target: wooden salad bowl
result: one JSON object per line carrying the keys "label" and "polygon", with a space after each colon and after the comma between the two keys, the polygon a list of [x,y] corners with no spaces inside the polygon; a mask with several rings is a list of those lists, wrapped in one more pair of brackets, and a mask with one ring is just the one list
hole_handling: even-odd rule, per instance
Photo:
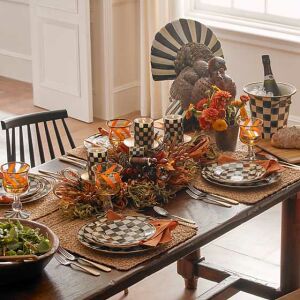
{"label": "wooden salad bowl", "polygon": [[[53,257],[58,248],[59,244],[59,240],[57,236],[53,232],[51,229],[44,225],[33,221],[28,220],[14,219],[9,219],[12,221],[18,221],[22,224],[29,227],[34,228],[39,228],[41,234],[47,236],[52,246],[50,250],[46,253],[38,256],[32,260],[20,261],[4,262],[0,262],[0,285],[8,284],[10,283],[19,281],[20,282],[26,281],[35,277],[40,274]],[[8,219],[0,218],[0,222],[8,221]]]}

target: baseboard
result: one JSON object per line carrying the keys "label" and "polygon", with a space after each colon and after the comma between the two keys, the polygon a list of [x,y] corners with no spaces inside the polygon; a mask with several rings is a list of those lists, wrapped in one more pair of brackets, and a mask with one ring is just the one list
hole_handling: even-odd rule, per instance
{"label": "baseboard", "polygon": [[289,120],[288,118],[289,121],[297,124],[298,125],[300,125],[300,116],[294,115],[289,115]]}
{"label": "baseboard", "polygon": [[113,93],[117,93],[122,92],[129,89],[135,88],[140,86],[140,83],[137,81],[133,81],[122,85],[117,86],[113,88]]}
{"label": "baseboard", "polygon": [[6,49],[0,49],[0,75],[6,77],[14,79],[31,83],[32,81],[32,66],[31,57],[28,55],[23,54],[5,50]]}

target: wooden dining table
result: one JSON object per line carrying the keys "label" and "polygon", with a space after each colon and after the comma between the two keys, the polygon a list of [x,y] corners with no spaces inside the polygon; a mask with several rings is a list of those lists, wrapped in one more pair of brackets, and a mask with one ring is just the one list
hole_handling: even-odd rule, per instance
{"label": "wooden dining table", "polygon": [[[300,198],[296,195],[300,190],[300,180],[253,205],[236,204],[229,208],[213,205],[191,198],[183,191],[179,192],[176,197],[165,206],[171,213],[195,220],[199,228],[195,236],[162,254],[127,271],[121,271],[113,270],[108,273],[103,272],[100,277],[96,277],[61,266],[54,258],[39,277],[27,282],[21,282],[8,286],[1,286],[0,299],[44,300],[51,299],[106,299],[140,281],[150,275],[177,261],[179,274],[184,278],[186,287],[192,289],[197,288],[197,279],[201,277],[215,281],[216,285],[208,291],[204,291],[200,299],[207,299],[217,295],[223,299],[236,293],[240,290],[270,299],[274,299],[284,294],[300,288]],[[281,270],[280,287],[275,287],[267,282],[226,270],[205,261],[201,254],[200,248],[231,230],[272,207],[282,201]],[[56,172],[70,165],[56,159],[34,168],[33,173],[41,169]]]}

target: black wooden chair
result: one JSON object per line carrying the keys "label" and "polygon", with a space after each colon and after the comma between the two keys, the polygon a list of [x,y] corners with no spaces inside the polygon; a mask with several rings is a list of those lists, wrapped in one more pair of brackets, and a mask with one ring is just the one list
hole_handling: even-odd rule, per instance
{"label": "black wooden chair", "polygon": [[[25,152],[25,148],[29,150],[29,156],[31,167],[36,166],[35,154],[39,153],[40,163],[45,163],[45,154],[44,150],[47,149],[43,142],[45,135],[48,146],[48,151],[51,159],[55,158],[54,142],[58,144],[61,155],[65,154],[64,142],[61,133],[65,130],[66,138],[73,149],[75,145],[65,120],[68,116],[67,110],[57,110],[55,111],[35,113],[13,117],[2,120],[1,123],[2,129],[6,131],[7,161],[17,161],[17,144],[19,147],[19,160],[24,162],[26,161]],[[23,133],[23,128],[27,129],[27,134]],[[28,144],[26,142],[26,135],[27,135]],[[35,134],[31,134],[34,129]],[[20,138],[16,138],[17,134]]]}

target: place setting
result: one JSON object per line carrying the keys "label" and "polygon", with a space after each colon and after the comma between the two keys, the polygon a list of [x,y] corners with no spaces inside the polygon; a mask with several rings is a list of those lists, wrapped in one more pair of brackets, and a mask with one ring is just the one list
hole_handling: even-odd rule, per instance
{"label": "place setting", "polygon": [[240,141],[248,147],[248,152],[246,156],[240,160],[228,155],[221,155],[218,159],[217,163],[210,164],[202,168],[201,174],[204,179],[209,182],[225,188],[245,189],[256,188],[260,188],[275,184],[280,180],[281,174],[284,168],[278,163],[276,159],[268,159],[259,155],[260,159],[257,159],[253,147],[258,143],[261,138],[263,121],[256,118],[242,120],[239,125],[240,127],[240,134],[239,132]]}
{"label": "place setting", "polygon": [[12,210],[7,211],[5,214],[6,217],[15,218],[13,217],[28,218],[30,213],[22,210],[22,204],[25,204],[40,200],[49,194],[52,190],[53,185],[49,180],[42,176],[30,173],[29,174],[30,168],[28,164],[20,162],[11,162],[1,166],[2,181],[2,185],[3,191],[0,192],[0,206],[12,206]]}

